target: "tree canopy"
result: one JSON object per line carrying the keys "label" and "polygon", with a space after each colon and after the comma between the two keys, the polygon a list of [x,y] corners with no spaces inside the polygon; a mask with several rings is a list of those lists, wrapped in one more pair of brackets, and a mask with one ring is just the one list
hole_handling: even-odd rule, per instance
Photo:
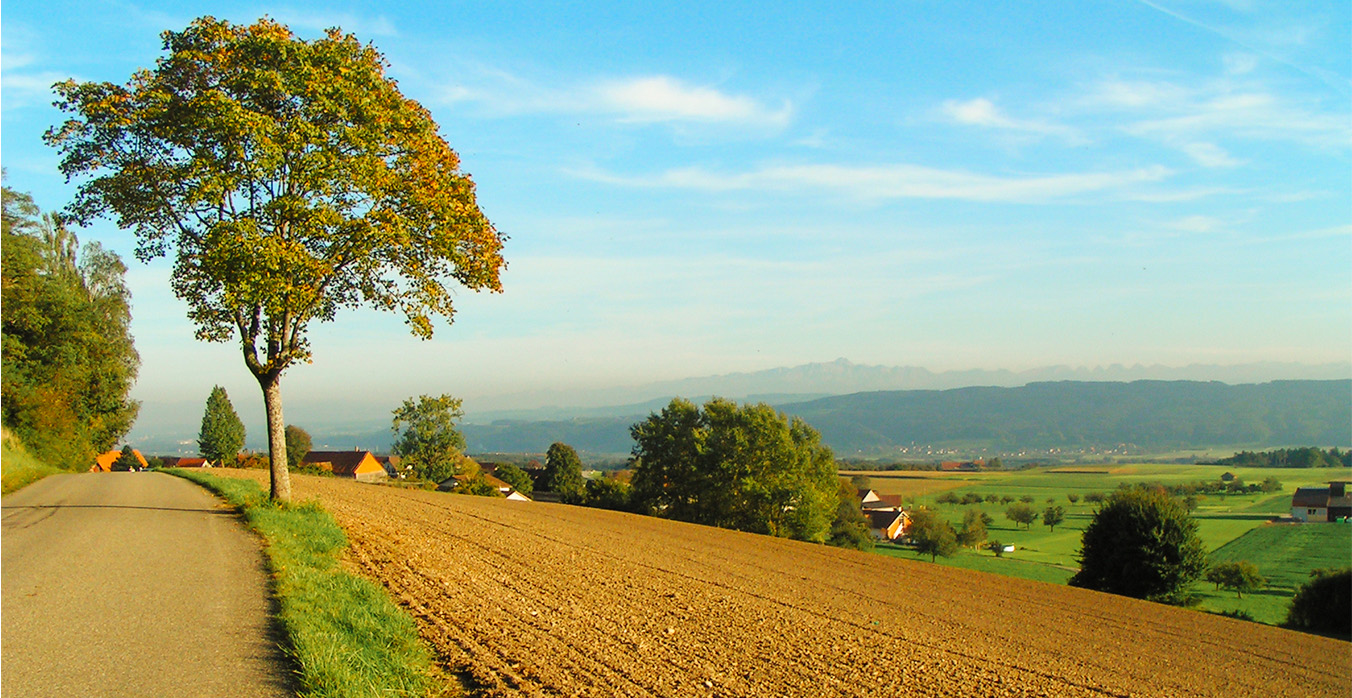
{"label": "tree canopy", "polygon": [[789,419],[765,404],[739,405],[717,397],[699,408],[687,400],[676,399],[660,412],[633,426],[633,497],[636,505],[673,519],[817,542],[825,542],[838,504],[838,485],[832,452],[820,442],[820,435],[800,419]]}
{"label": "tree canopy", "polygon": [[246,441],[246,431],[244,425],[238,416],[224,388],[220,386],[214,386],[207,400],[199,432],[198,443],[200,456],[220,466],[233,466]]}
{"label": "tree canopy", "polygon": [[1207,566],[1205,549],[1197,533],[1197,523],[1188,514],[1182,503],[1161,490],[1138,488],[1122,489],[1112,494],[1095,514],[1083,533],[1080,557],[1081,569],[1068,581],[1071,585],[1133,597],[1173,603],[1181,601],[1186,588],[1201,575]]}
{"label": "tree canopy", "polygon": [[0,260],[3,362],[0,374],[4,423],[43,461],[70,469],[88,468],[96,454],[111,449],[130,429],[140,407],[128,397],[141,363],[130,333],[130,294],[123,281],[126,268],[119,257],[96,242],[81,245],[60,216],[42,213],[29,195],[4,187],[3,192],[3,256]]}
{"label": "tree canopy", "polygon": [[935,510],[921,509],[913,512],[909,536],[918,554],[930,554],[932,563],[939,556],[950,557],[959,549],[959,537],[949,523],[944,521]]}
{"label": "tree canopy", "polygon": [[394,410],[391,430],[395,435],[393,450],[413,472],[416,477],[432,482],[440,482],[461,472],[465,459],[462,453],[466,442],[455,426],[463,416],[460,399],[444,394],[436,397],[425,395],[405,400],[400,407]]}
{"label": "tree canopy", "polygon": [[558,493],[566,501],[573,501],[582,497],[584,485],[581,461],[575,449],[566,443],[555,442],[548,448],[542,482],[542,490]]}
{"label": "tree canopy", "polygon": [[287,464],[289,468],[296,468],[312,448],[312,439],[309,433],[301,427],[288,424],[285,428]]}
{"label": "tree canopy", "polygon": [[175,251],[172,290],[187,303],[199,340],[240,342],[245,364],[259,383],[267,410],[273,498],[290,498],[279,378],[292,363],[310,361],[309,324],[333,320],[340,309],[366,307],[402,313],[414,336],[431,337],[434,316],[453,317],[451,280],[471,290],[500,290],[502,238],[477,206],[473,184],[425,108],[401,95],[380,52],[335,28],[313,42],[298,39],[286,27],[266,18],[245,26],[203,16],[180,32],[163,32],[165,54],[152,69],[137,71],[126,85],[68,80],[57,85],[57,106],[73,116],[44,137],[62,153],[61,168],[68,178],[86,177],[68,211],[77,222],[108,215],[137,236],[137,256],[143,261]]}

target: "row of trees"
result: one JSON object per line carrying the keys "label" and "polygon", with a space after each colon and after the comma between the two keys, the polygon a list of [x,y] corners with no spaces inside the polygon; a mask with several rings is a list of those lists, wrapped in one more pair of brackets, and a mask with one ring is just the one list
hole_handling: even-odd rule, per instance
{"label": "row of trees", "polygon": [[29,195],[4,187],[0,307],[3,316],[0,402],[3,406],[3,421],[40,460],[69,469],[88,468],[96,454],[112,448],[131,427],[140,406],[128,396],[141,363],[130,332],[130,295],[124,280],[126,269],[119,256],[93,241],[82,245],[61,216],[42,212]]}
{"label": "row of trees", "polygon": [[1336,447],[1326,450],[1313,447],[1299,447],[1258,452],[1242,451],[1233,456],[1215,461],[1213,464],[1240,467],[1273,468],[1312,468],[1335,467],[1352,467],[1352,451],[1343,451]]}

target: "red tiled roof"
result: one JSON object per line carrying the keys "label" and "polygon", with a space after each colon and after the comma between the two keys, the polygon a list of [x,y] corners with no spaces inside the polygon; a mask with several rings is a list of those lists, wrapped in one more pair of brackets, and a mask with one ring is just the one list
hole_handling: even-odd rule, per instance
{"label": "red tiled roof", "polygon": [[[384,471],[383,466],[367,451],[311,451],[302,459],[302,463],[317,464],[326,463],[330,464],[335,475],[351,476],[359,472],[371,472],[372,468]],[[361,468],[369,460],[370,468]]]}

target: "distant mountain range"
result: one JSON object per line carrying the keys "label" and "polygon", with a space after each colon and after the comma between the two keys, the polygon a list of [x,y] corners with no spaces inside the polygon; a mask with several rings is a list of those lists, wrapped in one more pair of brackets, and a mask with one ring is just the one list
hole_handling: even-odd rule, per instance
{"label": "distant mountain range", "polygon": [[[1251,384],[1277,380],[1343,380],[1352,378],[1352,362],[1313,365],[1269,362],[1234,365],[1068,367],[1052,366],[1024,371],[976,370],[935,372],[924,368],[862,365],[843,359],[831,362],[618,387],[562,391],[541,391],[466,399],[465,431],[474,450],[540,452],[557,439],[597,453],[627,453],[630,448],[627,426],[664,406],[677,394],[701,403],[714,394],[743,402],[765,402],[780,408],[840,396],[879,391],[947,391],[960,388],[989,387],[1013,388],[1035,383],[1070,380],[1089,383],[1152,380],[1218,381],[1230,384]],[[287,395],[287,415],[312,433],[317,447],[387,449],[390,443],[389,411],[381,400],[307,402],[302,395]],[[193,453],[202,409],[201,404],[159,403],[147,399],[129,441],[150,453]],[[868,438],[860,430],[866,427],[835,426],[830,415],[803,414],[833,440],[842,453],[895,447],[894,438]],[[265,449],[265,434],[254,396],[240,396],[236,405],[248,425],[249,448]],[[918,439],[896,437],[902,445]]]}
{"label": "distant mountain range", "polygon": [[[776,405],[782,412],[802,418],[821,432],[824,441],[840,456],[889,456],[917,460],[936,453],[997,454],[1077,452],[1158,453],[1172,450],[1219,447],[1256,448],[1289,445],[1347,446],[1352,443],[1352,379],[1232,385],[1218,382],[1176,381],[1096,382],[1071,381],[1043,382],[1017,387],[974,387],[937,391],[872,391]],[[595,417],[542,421],[504,420],[488,425],[465,425],[464,431],[470,452],[542,452],[555,440],[595,454],[621,454],[632,448],[627,428],[652,410],[623,417]]]}

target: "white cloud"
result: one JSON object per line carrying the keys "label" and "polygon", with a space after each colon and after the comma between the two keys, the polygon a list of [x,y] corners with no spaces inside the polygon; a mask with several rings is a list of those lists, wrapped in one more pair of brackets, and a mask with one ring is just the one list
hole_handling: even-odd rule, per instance
{"label": "white cloud", "polygon": [[702,190],[712,192],[752,191],[802,193],[807,192],[831,192],[867,200],[908,199],[950,199],[993,202],[1035,203],[1163,180],[1173,174],[1169,169],[1158,166],[1115,172],[1017,176],[998,176],[904,164],[865,166],[811,164],[768,166],[742,173],[719,173],[696,167],[673,169],[655,176],[628,177],[591,170],[571,173],[577,176],[618,185]]}
{"label": "white cloud", "polygon": [[958,124],[985,127],[1031,134],[1056,136],[1075,141],[1083,140],[1074,129],[1065,126],[1044,121],[1011,118],[1002,112],[991,100],[984,98],[977,98],[967,101],[949,100],[944,103],[942,108],[943,114]]}
{"label": "white cloud", "polygon": [[688,85],[670,76],[652,76],[631,79],[606,81],[590,89],[591,101],[595,108],[615,114],[623,120],[640,122],[655,121],[695,121],[758,124],[783,126],[792,115],[792,105],[787,101],[778,109],[771,109],[744,95],[729,95],[712,88]]}
{"label": "white cloud", "polygon": [[1234,53],[1223,56],[1222,61],[1227,73],[1231,75],[1243,75],[1251,73],[1257,68],[1259,60],[1258,56],[1250,53]]}
{"label": "white cloud", "polygon": [[1202,215],[1191,215],[1171,222],[1168,227],[1187,232],[1194,232],[1201,233],[1212,232],[1225,223],[1216,217]]}
{"label": "white cloud", "polygon": [[1182,147],[1183,152],[1200,165],[1209,168],[1227,168],[1241,166],[1245,162],[1235,158],[1224,149],[1214,144],[1205,142],[1188,143]]}
{"label": "white cloud", "polygon": [[436,90],[442,103],[473,103],[494,114],[594,114],[609,117],[620,123],[702,123],[780,129],[791,121],[795,109],[788,99],[776,108],[747,95],[730,93],[710,86],[693,85],[673,76],[665,75],[602,79],[560,87],[544,87],[510,72],[490,67],[477,66],[468,70],[469,80],[441,85]]}

